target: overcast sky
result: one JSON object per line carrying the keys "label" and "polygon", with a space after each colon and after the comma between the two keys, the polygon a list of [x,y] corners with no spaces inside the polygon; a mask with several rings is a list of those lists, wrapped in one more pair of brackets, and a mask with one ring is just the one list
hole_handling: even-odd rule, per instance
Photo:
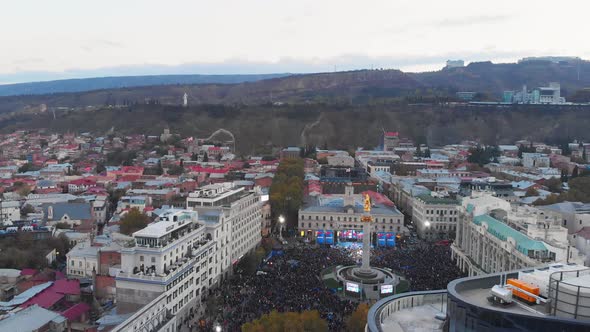
{"label": "overcast sky", "polygon": [[572,55],[590,58],[590,44],[586,35],[590,30],[590,2],[582,0],[494,0],[288,0],[108,0],[92,1],[70,0],[5,0],[0,11],[0,83],[96,76],[155,74],[213,74],[329,71],[377,67],[394,68],[410,71],[438,70],[448,58],[470,61],[491,60],[495,62],[512,62],[524,56],[555,55]]}

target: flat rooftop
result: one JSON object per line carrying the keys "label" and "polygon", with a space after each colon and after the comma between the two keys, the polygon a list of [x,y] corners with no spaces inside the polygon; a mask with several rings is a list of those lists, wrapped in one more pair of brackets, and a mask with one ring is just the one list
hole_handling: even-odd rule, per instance
{"label": "flat rooftop", "polygon": [[[381,324],[381,327],[384,332],[421,332],[444,331],[442,329],[444,322],[435,318],[436,314],[441,313],[441,307],[434,304],[428,304],[426,305],[400,310],[393,313]],[[443,304],[442,312],[446,313],[446,301]]]}
{"label": "flat rooftop", "polygon": [[517,300],[513,300],[513,304],[505,306],[503,305],[498,305],[490,303],[487,298],[489,297],[491,288],[477,288],[460,291],[459,294],[470,303],[477,306],[494,310],[514,313],[526,315],[531,315],[540,317],[545,316],[548,308],[544,304],[534,305],[529,305]]}

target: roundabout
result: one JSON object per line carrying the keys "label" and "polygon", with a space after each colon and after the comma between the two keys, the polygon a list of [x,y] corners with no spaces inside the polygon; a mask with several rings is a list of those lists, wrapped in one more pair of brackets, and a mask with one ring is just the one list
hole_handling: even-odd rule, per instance
{"label": "roundabout", "polygon": [[363,237],[362,256],[361,266],[354,265],[350,266],[338,266],[334,268],[334,276],[343,289],[344,295],[348,297],[357,298],[363,300],[377,300],[384,296],[394,295],[396,287],[400,282],[400,277],[393,273],[390,269],[378,268],[370,266],[371,245],[370,243],[372,228],[371,204],[370,197],[366,194],[364,204],[364,213],[361,219],[363,223],[363,234],[367,235]]}

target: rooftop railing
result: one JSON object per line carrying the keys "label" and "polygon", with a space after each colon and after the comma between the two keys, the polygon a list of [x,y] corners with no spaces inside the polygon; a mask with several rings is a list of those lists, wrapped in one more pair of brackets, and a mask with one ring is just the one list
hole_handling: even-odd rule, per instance
{"label": "rooftop railing", "polygon": [[440,305],[442,313],[446,314],[446,310],[445,305],[447,301],[447,290],[435,290],[433,291],[425,291],[411,292],[394,295],[380,300],[373,305],[368,312],[367,325],[365,329],[366,332],[383,332],[382,325],[386,319],[393,315],[395,312],[425,305]]}

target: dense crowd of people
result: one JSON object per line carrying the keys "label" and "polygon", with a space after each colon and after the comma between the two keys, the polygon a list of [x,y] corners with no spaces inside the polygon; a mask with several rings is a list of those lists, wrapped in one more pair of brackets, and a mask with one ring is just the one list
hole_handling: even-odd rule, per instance
{"label": "dense crowd of people", "polygon": [[[286,249],[279,255],[275,255],[261,265],[261,270],[254,274],[237,273],[232,279],[226,281],[213,292],[218,305],[216,312],[207,319],[209,324],[220,324],[223,331],[239,331],[242,324],[260,318],[260,316],[273,310],[281,312],[299,312],[307,310],[318,310],[332,331],[343,331],[346,317],[356,308],[357,302],[345,298],[325,287],[320,275],[323,270],[331,266],[340,265],[352,265],[360,263],[357,256],[360,248],[356,246],[343,247],[337,246],[329,247],[306,246]],[[422,244],[414,246],[404,246],[393,248],[373,248],[371,264],[377,267],[387,267],[404,276],[410,283],[411,290],[421,290],[444,289],[449,281],[463,276],[451,260],[448,246]]]}
{"label": "dense crowd of people", "polygon": [[321,271],[330,266],[342,264],[354,264],[346,252],[329,248],[323,248],[299,247],[285,250],[282,255],[275,255],[265,264],[264,273],[257,273],[253,275],[238,274],[232,279],[225,282],[215,292],[221,302],[216,316],[213,320],[221,324],[223,331],[239,331],[242,324],[256,319],[272,310],[276,310],[280,312],[298,312],[308,310],[318,310],[320,314],[328,323],[330,330],[337,331],[342,330],[345,318],[356,308],[356,303],[342,298],[324,286],[320,276]]}
{"label": "dense crowd of people", "polygon": [[465,276],[451,259],[450,248],[446,245],[440,245],[423,243],[415,246],[404,246],[391,249],[374,249],[372,254],[371,265],[378,267],[387,267],[404,276],[410,282],[410,290],[415,291],[446,289],[448,283],[453,280]]}

